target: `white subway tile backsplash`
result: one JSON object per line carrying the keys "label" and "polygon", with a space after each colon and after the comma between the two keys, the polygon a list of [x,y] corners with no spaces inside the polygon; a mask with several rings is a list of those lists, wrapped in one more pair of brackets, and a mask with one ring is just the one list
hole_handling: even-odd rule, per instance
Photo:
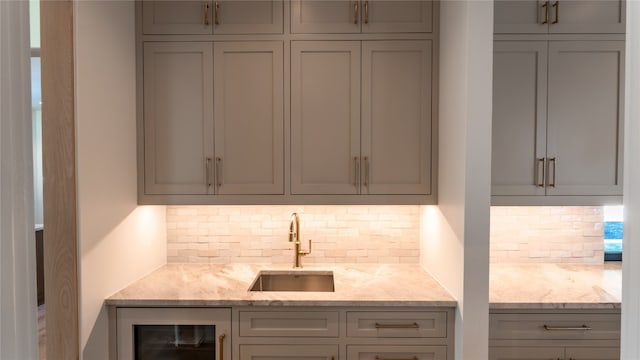
{"label": "white subway tile backsplash", "polygon": [[232,263],[237,262],[266,263],[291,263],[293,256],[292,244],[288,242],[289,220],[292,212],[300,213],[302,242],[305,250],[309,239],[313,240],[313,253],[303,259],[303,263],[419,263],[419,206],[167,206],[168,262]]}
{"label": "white subway tile backsplash", "polygon": [[603,255],[604,248],[603,235],[603,227],[604,215],[602,207],[567,207],[556,206],[552,207],[492,207],[491,211],[490,252],[491,262],[499,263],[512,262],[545,262],[586,263],[595,264],[604,262]]}

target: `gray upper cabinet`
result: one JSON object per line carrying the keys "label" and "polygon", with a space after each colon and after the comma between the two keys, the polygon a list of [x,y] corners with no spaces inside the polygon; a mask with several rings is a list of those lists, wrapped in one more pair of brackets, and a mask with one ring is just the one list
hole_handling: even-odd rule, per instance
{"label": "gray upper cabinet", "polygon": [[177,0],[168,1],[154,0],[142,1],[142,12],[143,34],[211,34],[213,30],[213,23],[211,17],[213,13],[211,9],[212,5],[211,1]]}
{"label": "gray upper cabinet", "polygon": [[362,41],[292,42],[292,194],[361,194],[382,195],[405,194],[429,194],[431,189],[431,40],[413,40],[409,41]]}
{"label": "gray upper cabinet", "polygon": [[213,154],[213,47],[211,43],[152,43],[144,43],[144,189],[146,194],[207,194],[209,190],[208,184],[210,176],[208,171]]}
{"label": "gray upper cabinet", "polygon": [[315,42],[294,41],[291,48],[291,69],[292,73],[291,96],[291,194],[359,194],[358,184],[360,157],[360,76],[360,41],[321,41]]}
{"label": "gray upper cabinet", "polygon": [[322,0],[291,0],[291,33],[398,33],[431,32],[433,24],[433,1],[408,0],[404,1],[377,1],[359,0],[355,1],[337,0],[326,1]]}
{"label": "gray upper cabinet", "polygon": [[527,33],[531,34],[542,33],[625,33],[625,9],[626,5],[624,0],[596,0],[592,1],[572,0],[568,1],[564,0],[549,1],[539,0],[497,0],[494,4],[494,11],[495,33]]}
{"label": "gray upper cabinet", "polygon": [[492,150],[492,195],[544,195],[545,191],[543,175],[546,155],[546,135],[547,41],[526,41],[518,42],[496,41],[494,45]]}
{"label": "gray upper cabinet", "polygon": [[216,34],[279,34],[283,32],[283,0],[258,0],[254,1],[234,0],[219,1],[205,0],[196,1],[190,0],[174,0],[170,1],[158,0],[142,0],[143,34],[195,34],[199,35]]}
{"label": "gray upper cabinet", "polygon": [[283,45],[281,41],[261,42],[146,42],[144,47],[144,158],[145,194],[169,195],[244,194],[284,194]]}
{"label": "gray upper cabinet", "polygon": [[622,180],[624,72],[624,41],[550,41],[549,46],[548,128],[547,141],[548,173],[547,195],[622,195]]}
{"label": "gray upper cabinet", "polygon": [[494,49],[493,143],[492,156],[492,195],[617,196],[622,195],[622,181],[624,70],[624,41],[496,41]]}
{"label": "gray upper cabinet", "polygon": [[215,147],[215,185],[217,194],[284,194],[284,144],[283,87],[283,43],[279,41],[268,42],[215,42],[214,47],[214,70],[215,85],[214,89]]}
{"label": "gray upper cabinet", "polygon": [[361,182],[364,192],[370,194],[426,194],[430,192],[431,159],[431,51],[431,41],[364,41],[362,47],[363,58],[362,119],[362,166],[363,178]]}

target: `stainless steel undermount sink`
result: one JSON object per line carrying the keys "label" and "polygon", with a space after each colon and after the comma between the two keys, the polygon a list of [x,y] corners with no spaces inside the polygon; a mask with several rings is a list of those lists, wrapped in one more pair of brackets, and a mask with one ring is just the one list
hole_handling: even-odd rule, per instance
{"label": "stainless steel undermount sink", "polygon": [[334,279],[333,272],[329,271],[261,271],[257,276],[250,287],[249,291],[291,291],[314,292],[334,292]]}

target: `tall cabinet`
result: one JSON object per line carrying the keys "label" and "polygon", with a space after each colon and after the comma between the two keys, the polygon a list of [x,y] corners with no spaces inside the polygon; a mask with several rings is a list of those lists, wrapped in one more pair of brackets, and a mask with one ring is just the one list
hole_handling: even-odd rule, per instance
{"label": "tall cabinet", "polygon": [[148,1],[137,2],[139,58],[138,64],[140,203],[149,204],[424,204],[435,203],[434,128],[435,59],[437,55],[437,6],[431,1],[231,1]]}
{"label": "tall cabinet", "polygon": [[[497,204],[524,205],[529,204],[597,204],[620,200],[622,193],[624,66],[624,35],[606,34],[593,35],[580,33],[559,35],[552,32],[554,19],[548,24],[537,24],[545,29],[543,34],[531,35],[533,27],[521,26],[505,26],[502,19],[513,12],[515,20],[531,3],[519,2],[496,2],[496,39],[494,46],[492,185],[492,203]],[[570,31],[603,32],[602,18],[589,29],[589,21],[596,21],[588,17]],[[613,1],[606,5],[598,2],[584,2],[582,12],[597,11],[602,6],[619,5],[618,10],[624,9],[624,4]],[[577,20],[569,11],[577,4],[559,2],[565,11],[559,13],[560,19]],[[504,31],[513,31],[515,35],[497,35]],[[610,25],[609,30],[624,29]]]}

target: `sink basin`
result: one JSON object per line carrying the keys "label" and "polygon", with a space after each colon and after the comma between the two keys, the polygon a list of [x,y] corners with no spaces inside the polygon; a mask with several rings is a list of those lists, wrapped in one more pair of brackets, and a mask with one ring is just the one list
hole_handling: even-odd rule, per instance
{"label": "sink basin", "polygon": [[249,291],[291,291],[314,292],[334,292],[334,279],[333,272],[329,271],[261,271],[252,284]]}

